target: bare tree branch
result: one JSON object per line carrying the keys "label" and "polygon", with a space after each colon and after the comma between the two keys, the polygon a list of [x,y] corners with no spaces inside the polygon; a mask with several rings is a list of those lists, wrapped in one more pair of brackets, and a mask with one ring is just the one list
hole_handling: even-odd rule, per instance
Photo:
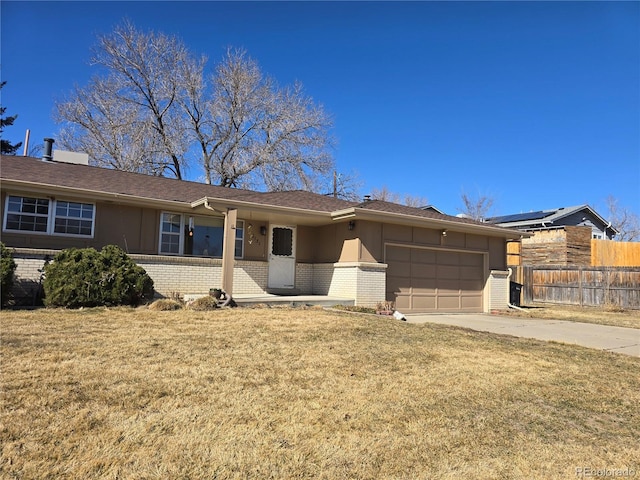
{"label": "bare tree branch", "polygon": [[461,199],[464,205],[462,209],[458,209],[461,213],[475,220],[481,221],[487,217],[494,203],[494,199],[488,195],[478,194],[478,196],[474,198],[464,192],[461,195]]}
{"label": "bare tree branch", "polygon": [[606,202],[609,213],[609,220],[611,224],[618,232],[615,238],[616,240],[630,242],[640,240],[640,218],[627,208],[618,206],[618,200],[612,196],[608,196]]}
{"label": "bare tree branch", "polygon": [[417,208],[425,206],[428,204],[427,198],[408,194],[400,194],[392,191],[385,185],[380,188],[375,188],[371,190],[371,198],[377,200],[381,200],[393,203],[404,204],[404,205]]}
{"label": "bare tree branch", "polygon": [[93,52],[92,63],[101,68],[104,75],[94,77],[86,87],[75,89],[67,99],[57,104],[58,119],[64,125],[60,134],[60,143],[63,147],[86,151],[94,164],[126,170],[183,177],[183,170],[196,156],[204,171],[205,182],[230,187],[244,187],[269,190],[301,189],[321,192],[331,177],[335,167],[331,153],[333,143],[329,133],[332,123],[322,106],[314,103],[304,92],[300,83],[280,89],[272,78],[264,77],[257,63],[242,50],[229,49],[213,75],[205,74],[206,58],[194,58],[179,39],[159,33],[138,31],[131,23],[126,22],[109,35],[102,36]]}

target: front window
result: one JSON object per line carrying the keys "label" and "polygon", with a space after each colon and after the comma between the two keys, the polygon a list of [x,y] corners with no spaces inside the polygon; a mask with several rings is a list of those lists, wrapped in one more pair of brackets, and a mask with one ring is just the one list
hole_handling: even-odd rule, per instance
{"label": "front window", "polygon": [[91,204],[86,204],[74,202],[62,201],[58,201],[56,207],[55,223],[54,232],[57,233],[88,236],[92,236],[92,232],[94,215],[94,206]]}
{"label": "front window", "polygon": [[185,244],[185,254],[189,255],[209,257],[222,257],[222,252],[224,225],[224,219],[212,217],[190,217],[189,241]]}
{"label": "front window", "polygon": [[[224,227],[224,218],[218,217],[190,216],[171,213],[162,213],[162,219],[160,245],[160,253],[165,254],[198,256],[199,257],[221,258],[223,251]],[[244,221],[236,221],[234,253],[236,258],[242,258],[243,254],[244,226]]]}
{"label": "front window", "polygon": [[26,197],[8,196],[7,203],[7,212],[5,226],[5,230],[12,230],[47,233],[48,229],[49,211],[49,200],[47,199]]}
{"label": "front window", "polygon": [[166,254],[180,254],[181,216],[180,214],[163,213],[162,216],[161,235],[160,244],[160,252]]}
{"label": "front window", "polygon": [[90,237],[93,236],[95,213],[95,206],[91,204],[61,200],[51,200],[47,198],[26,197],[9,195],[7,198],[4,231],[15,231]]}

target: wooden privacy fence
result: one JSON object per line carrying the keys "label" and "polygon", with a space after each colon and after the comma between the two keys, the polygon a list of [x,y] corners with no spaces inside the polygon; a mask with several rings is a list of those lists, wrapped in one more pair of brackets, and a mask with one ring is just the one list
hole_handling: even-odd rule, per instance
{"label": "wooden privacy fence", "polygon": [[640,242],[622,242],[606,240],[591,239],[591,266],[636,266],[640,267]]}
{"label": "wooden privacy fence", "polygon": [[527,304],[538,302],[590,306],[613,305],[628,309],[640,309],[640,268],[634,267],[589,267],[567,266],[524,266],[515,268],[511,280],[522,284],[522,303]]}

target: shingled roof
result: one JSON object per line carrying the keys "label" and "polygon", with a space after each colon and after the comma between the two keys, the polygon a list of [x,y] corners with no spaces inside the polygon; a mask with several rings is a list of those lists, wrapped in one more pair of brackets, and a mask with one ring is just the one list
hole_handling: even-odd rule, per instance
{"label": "shingled roof", "polygon": [[52,161],[44,161],[38,158],[14,156],[1,156],[0,180],[15,188],[22,185],[26,188],[58,189],[63,188],[97,196],[101,194],[128,197],[130,201],[147,201],[180,202],[188,207],[202,204],[203,200],[241,205],[250,210],[252,205],[277,209],[293,209],[321,215],[336,219],[350,217],[357,217],[364,214],[379,215],[381,221],[396,223],[421,221],[429,219],[432,226],[439,222],[443,228],[458,225],[463,229],[509,236],[513,236],[514,231],[491,225],[483,224],[470,219],[454,217],[437,212],[432,209],[423,209],[377,200],[354,202],[305,191],[261,192],[216,186],[200,183],[91,166]]}
{"label": "shingled roof", "polygon": [[328,212],[356,205],[356,203],[304,191],[270,192],[262,192],[217,186],[194,182],[90,166],[42,160],[37,158],[13,156],[2,156],[2,167],[0,171],[0,179],[33,183],[37,184],[86,190],[108,194],[117,194],[149,199],[191,203],[206,197],[212,199],[239,201],[278,207],[298,208],[324,212]]}

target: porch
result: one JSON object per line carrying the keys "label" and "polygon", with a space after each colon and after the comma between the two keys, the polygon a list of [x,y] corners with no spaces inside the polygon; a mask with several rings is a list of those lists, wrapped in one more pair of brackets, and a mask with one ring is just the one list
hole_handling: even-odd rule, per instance
{"label": "porch", "polygon": [[[239,307],[246,307],[258,305],[281,306],[289,306],[293,307],[308,306],[316,306],[329,307],[337,305],[342,305],[351,306],[355,305],[355,300],[325,295],[289,295],[291,296],[268,294],[264,294],[241,294],[233,295],[233,298]],[[185,302],[204,296],[203,294],[184,295]]]}

